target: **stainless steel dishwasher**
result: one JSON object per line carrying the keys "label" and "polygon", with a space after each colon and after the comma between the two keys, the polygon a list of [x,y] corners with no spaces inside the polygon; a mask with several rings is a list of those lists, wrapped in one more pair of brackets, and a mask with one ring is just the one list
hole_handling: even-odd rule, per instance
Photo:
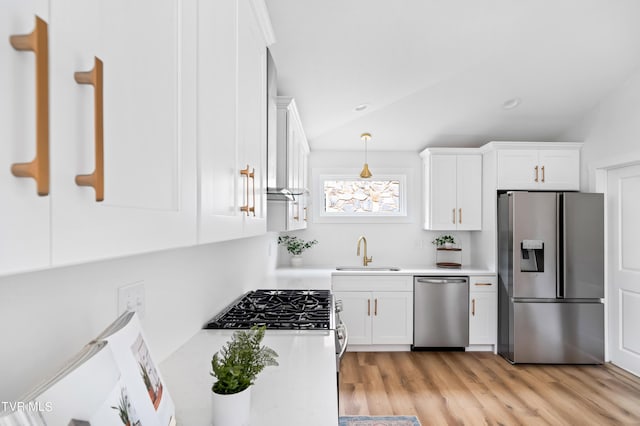
{"label": "stainless steel dishwasher", "polygon": [[444,349],[451,350],[468,346],[469,338],[469,289],[467,277],[443,277],[415,276],[414,281],[414,340],[412,349]]}

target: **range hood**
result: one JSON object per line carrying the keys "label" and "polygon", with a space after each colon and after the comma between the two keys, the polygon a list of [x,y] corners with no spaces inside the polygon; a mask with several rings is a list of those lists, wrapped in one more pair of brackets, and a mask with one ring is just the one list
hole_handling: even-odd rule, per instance
{"label": "range hood", "polygon": [[[281,105],[283,100],[279,100],[277,94],[277,72],[274,61],[268,48],[267,51],[267,201],[275,201],[292,202],[310,193],[306,188],[293,188],[286,185],[290,182],[287,172],[287,154],[286,129],[286,118],[281,115],[279,119],[278,106],[280,101]],[[279,132],[285,132],[280,136],[281,140],[279,141]],[[277,128],[280,124],[280,130]]]}
{"label": "range hood", "polygon": [[270,201],[295,201],[300,197],[307,195],[309,191],[304,188],[267,188],[267,199]]}

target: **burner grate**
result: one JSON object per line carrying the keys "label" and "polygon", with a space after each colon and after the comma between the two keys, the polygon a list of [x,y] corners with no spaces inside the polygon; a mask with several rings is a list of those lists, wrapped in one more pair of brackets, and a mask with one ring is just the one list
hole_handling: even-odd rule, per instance
{"label": "burner grate", "polygon": [[329,290],[257,290],[248,293],[231,305],[224,311],[209,322],[205,328],[214,329],[245,329],[257,325],[264,325],[269,329],[289,329],[294,330],[329,329],[331,320],[331,294]]}

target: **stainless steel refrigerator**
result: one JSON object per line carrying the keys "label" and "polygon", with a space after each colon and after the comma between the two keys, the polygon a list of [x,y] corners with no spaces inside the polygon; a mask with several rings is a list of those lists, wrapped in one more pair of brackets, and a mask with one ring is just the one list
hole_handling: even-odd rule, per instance
{"label": "stainless steel refrigerator", "polygon": [[589,193],[509,192],[498,196],[498,265],[499,293],[498,352],[512,363],[596,364],[604,361],[604,200],[602,194]]}

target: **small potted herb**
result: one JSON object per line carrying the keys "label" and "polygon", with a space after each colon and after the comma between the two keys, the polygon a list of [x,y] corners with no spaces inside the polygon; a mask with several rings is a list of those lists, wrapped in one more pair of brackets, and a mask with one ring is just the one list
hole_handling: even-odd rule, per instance
{"label": "small potted herb", "polygon": [[455,240],[453,236],[449,235],[443,235],[439,237],[438,237],[432,241],[432,244],[436,245],[437,247],[452,248],[455,243]]}
{"label": "small potted herb", "polygon": [[310,248],[319,242],[316,239],[312,240],[306,241],[295,236],[284,235],[286,236],[278,236],[278,245],[284,245],[289,253],[292,255],[291,262],[291,266],[302,266],[302,254],[305,250]]}
{"label": "small potted herb", "polygon": [[214,354],[211,363],[212,370],[210,374],[217,379],[211,388],[213,397],[213,426],[244,426],[249,424],[250,414],[250,390],[257,376],[266,366],[278,366],[276,359],[278,355],[274,350],[261,344],[267,327],[263,326],[245,330],[236,331],[231,338],[220,351]]}

